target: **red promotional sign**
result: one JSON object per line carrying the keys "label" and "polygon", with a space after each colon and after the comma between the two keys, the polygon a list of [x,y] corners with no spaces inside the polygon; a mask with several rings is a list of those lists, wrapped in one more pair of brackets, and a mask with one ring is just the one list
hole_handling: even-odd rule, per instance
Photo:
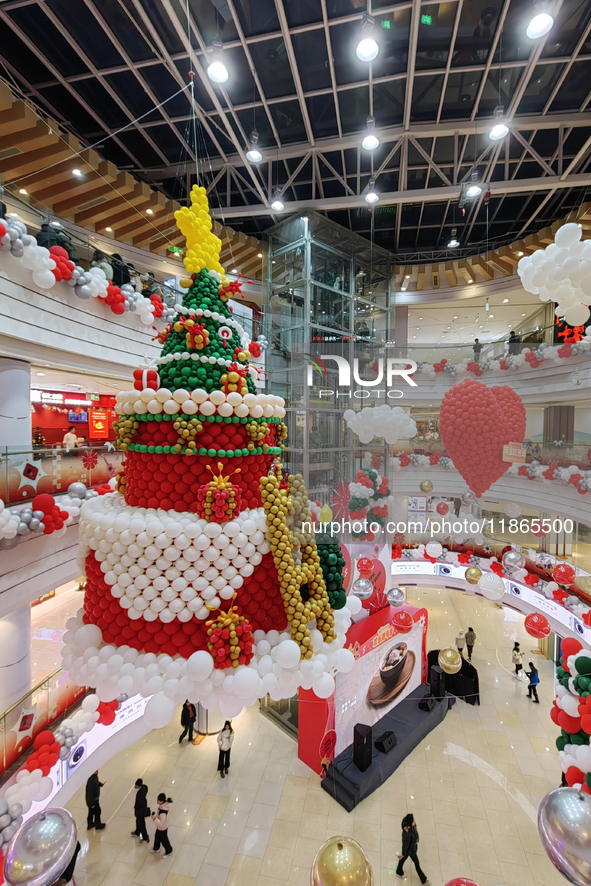
{"label": "red promotional sign", "polygon": [[108,413],[106,409],[89,409],[88,413],[89,427],[89,439],[103,439],[108,437],[108,430],[109,426],[108,419]]}

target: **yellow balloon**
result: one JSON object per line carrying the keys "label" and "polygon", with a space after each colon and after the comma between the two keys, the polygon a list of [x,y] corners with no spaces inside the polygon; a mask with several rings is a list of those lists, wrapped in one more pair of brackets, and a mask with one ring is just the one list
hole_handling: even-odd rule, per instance
{"label": "yellow balloon", "polygon": [[322,508],[320,512],[320,518],[321,522],[326,522],[326,523],[331,521],[333,516],[333,512],[329,506],[325,504]]}
{"label": "yellow balloon", "polygon": [[420,488],[422,492],[426,493],[430,493],[433,489],[433,483],[429,480],[423,480],[420,484]]}
{"label": "yellow balloon", "polygon": [[462,664],[462,658],[457,650],[451,647],[450,647],[440,650],[438,657],[438,664],[445,673],[450,674],[455,674],[460,671]]}
{"label": "yellow balloon", "polygon": [[311,875],[312,886],[373,886],[373,874],[371,866],[362,848],[356,841],[349,837],[335,836],[326,841],[320,848],[314,860]]}
{"label": "yellow balloon", "polygon": [[464,576],[467,582],[474,585],[477,585],[482,575],[482,571],[478,567],[472,566],[467,569]]}

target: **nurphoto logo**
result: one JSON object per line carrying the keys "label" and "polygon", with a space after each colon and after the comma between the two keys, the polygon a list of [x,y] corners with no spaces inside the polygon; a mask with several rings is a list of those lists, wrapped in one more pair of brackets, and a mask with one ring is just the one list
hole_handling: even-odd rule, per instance
{"label": "nurphoto logo", "polygon": [[[394,388],[394,383],[401,380],[407,385],[413,387],[418,386],[412,377],[417,368],[416,361],[404,358],[386,358],[380,357],[375,360],[376,376],[370,380],[360,378],[359,360],[354,358],[352,373],[349,359],[332,354],[318,356],[306,353],[301,355],[307,363],[307,387],[317,387],[314,383],[314,369],[326,380],[329,381],[329,373],[324,361],[335,361],[338,371],[337,388],[320,387],[318,394],[319,398],[344,397],[354,397],[364,399],[383,396],[390,399],[398,399],[404,396],[404,391]],[[353,376],[353,382],[360,387],[352,388],[351,376]],[[380,389],[379,385],[386,385]]]}

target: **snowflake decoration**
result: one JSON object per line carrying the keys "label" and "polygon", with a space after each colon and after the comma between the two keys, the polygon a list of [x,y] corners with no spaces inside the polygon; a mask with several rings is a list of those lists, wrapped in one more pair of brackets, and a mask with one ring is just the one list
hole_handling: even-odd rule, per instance
{"label": "snowflake decoration", "polygon": [[98,455],[95,451],[89,450],[91,451],[84,452],[82,456],[82,461],[85,468],[89,471],[96,467],[98,460]]}

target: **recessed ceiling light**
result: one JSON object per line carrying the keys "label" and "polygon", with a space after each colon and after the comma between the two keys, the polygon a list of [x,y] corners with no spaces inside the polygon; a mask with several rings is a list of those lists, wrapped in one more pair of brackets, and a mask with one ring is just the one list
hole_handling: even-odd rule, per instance
{"label": "recessed ceiling light", "polygon": [[551,29],[554,23],[554,18],[548,11],[541,11],[531,19],[526,29],[526,33],[527,37],[534,40],[546,35]]}
{"label": "recessed ceiling light", "polygon": [[19,194],[24,195],[28,194],[27,193],[27,192],[24,188],[20,188],[22,189],[19,189]]}
{"label": "recessed ceiling light", "polygon": [[8,212],[8,216],[16,218],[18,218],[20,217],[18,213],[14,212],[10,212],[9,214]]}
{"label": "recessed ceiling light", "polygon": [[480,325],[479,328],[482,329],[483,327],[484,326]]}
{"label": "recessed ceiling light", "polygon": [[46,375],[44,372],[37,372],[36,375],[42,377]]}
{"label": "recessed ceiling light", "polygon": [[519,251],[515,254],[519,257],[523,256],[523,252],[521,251]]}
{"label": "recessed ceiling light", "polygon": [[258,253],[258,257],[261,258],[263,257],[263,254],[262,253]]}
{"label": "recessed ceiling light", "polygon": [[493,314],[489,314],[489,319],[493,319],[494,317],[494,315]]}
{"label": "recessed ceiling light", "polygon": [[457,320],[458,319],[456,315],[455,317],[454,315],[453,320]]}
{"label": "recessed ceiling light", "polygon": [[406,277],[406,279],[410,279],[410,276],[412,275],[406,275],[405,279]]}
{"label": "recessed ceiling light", "polygon": [[503,301],[504,304],[508,303],[509,301],[508,297],[507,299],[506,297]]}
{"label": "recessed ceiling light", "polygon": [[469,279],[468,282],[469,284],[473,284],[471,283],[475,282],[471,279]]}
{"label": "recessed ceiling light", "polygon": [[234,274],[238,274],[238,270],[236,269],[232,269],[231,273]]}
{"label": "recessed ceiling light", "polygon": [[76,168],[72,170],[72,174],[77,177],[79,177],[83,176],[83,172],[80,170]]}
{"label": "recessed ceiling light", "polygon": [[524,313],[523,312],[521,316],[524,317],[527,315]]}
{"label": "recessed ceiling light", "polygon": [[106,230],[108,232],[112,232],[112,228],[111,227],[107,227]]}
{"label": "recessed ceiling light", "polygon": [[423,320],[423,316],[421,316],[420,315],[419,320]]}
{"label": "recessed ceiling light", "polygon": [[153,214],[153,210],[150,208],[149,207],[146,211],[147,214]]}

